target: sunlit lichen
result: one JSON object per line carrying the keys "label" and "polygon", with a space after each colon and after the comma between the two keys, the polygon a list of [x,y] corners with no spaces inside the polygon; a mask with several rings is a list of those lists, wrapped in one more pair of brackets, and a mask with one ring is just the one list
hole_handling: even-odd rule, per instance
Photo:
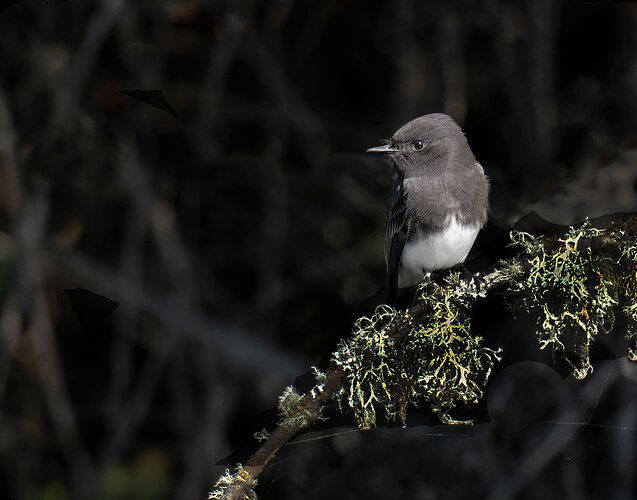
{"label": "sunlit lichen", "polygon": [[623,276],[622,290],[623,294],[622,307],[622,311],[628,321],[626,337],[629,343],[627,356],[633,361],[637,361],[637,217],[631,217],[628,221],[621,223],[616,223],[613,227],[613,236],[620,246],[621,252],[619,263],[624,271]]}
{"label": "sunlit lichen", "polygon": [[[279,397],[278,411],[281,418],[278,424],[288,429],[298,430],[302,429],[318,421],[327,419],[323,416],[324,405],[311,405],[303,404],[303,396],[292,386],[287,386],[284,390],[283,394]],[[325,379],[325,374],[313,366],[312,371],[317,380],[317,384],[313,388],[309,394],[312,398],[316,398],[323,390]]]}
{"label": "sunlit lichen", "polygon": [[[429,402],[431,408],[449,423],[455,422],[448,417],[447,412],[458,403],[477,403],[482,395],[483,389],[495,362],[500,360],[500,349],[495,350],[483,346],[483,338],[472,335],[470,318],[472,307],[476,299],[474,287],[461,280],[457,274],[451,274],[446,281],[446,286],[439,286],[433,283],[426,284],[421,290],[420,299],[426,306],[427,321],[421,322],[418,328],[409,333],[410,341],[406,346],[406,358],[412,358],[418,365],[418,374],[413,378],[411,386],[411,399],[423,399]],[[409,365],[403,363],[403,371],[408,371]]]}
{"label": "sunlit lichen", "polygon": [[628,337],[635,337],[635,323],[637,319],[637,307],[635,303],[635,264],[637,260],[637,249],[635,243],[635,232],[627,230],[629,222],[615,224],[608,230],[595,229],[587,222],[578,227],[572,227],[563,237],[541,237],[522,232],[511,232],[512,245],[522,248],[522,260],[526,265],[521,267],[522,272],[512,273],[509,282],[509,293],[513,295],[515,307],[533,313],[536,318],[536,331],[542,349],[550,347],[557,356],[567,362],[577,378],[585,378],[592,370],[589,355],[591,345],[597,336],[611,331],[615,323],[615,314],[618,304],[624,303],[622,310],[630,322]]}
{"label": "sunlit lichen", "polygon": [[395,342],[386,331],[398,315],[397,311],[386,305],[380,305],[372,317],[361,317],[356,321],[352,338],[341,341],[333,357],[335,363],[343,367],[346,374],[345,381],[338,395],[345,397],[349,405],[353,410],[360,427],[365,428],[374,427],[376,420],[376,406],[381,405],[389,416],[395,416],[396,406],[390,387],[395,373],[394,369],[396,354],[394,347]]}
{"label": "sunlit lichen", "polygon": [[[482,339],[470,333],[470,311],[476,297],[475,288],[462,281],[457,274],[451,274],[442,286],[432,282],[424,283],[419,291],[418,317],[412,318],[385,305],[379,306],[373,316],[360,318],[356,323],[352,337],[340,343],[332,359],[345,370],[345,382],[337,395],[340,402],[344,402],[351,408],[360,427],[369,428],[376,424],[377,410],[382,409],[388,419],[400,418],[405,424],[407,407],[425,402],[447,423],[459,423],[448,416],[448,412],[459,403],[477,402],[499,352],[482,346]],[[397,334],[396,322],[402,322],[399,329],[404,334]]]}
{"label": "sunlit lichen", "polygon": [[[233,473],[230,473],[229,469],[226,469],[224,474],[220,476],[214,486],[214,488],[209,494],[209,500],[223,498],[229,487],[235,484],[245,485],[249,492],[257,486],[257,480],[250,475],[243,467],[241,464],[237,464]],[[253,498],[257,498],[255,494]]]}
{"label": "sunlit lichen", "polygon": [[326,379],[326,373],[323,372],[316,367],[312,365],[311,371],[314,376],[316,380],[316,385],[311,389],[310,393],[314,399],[320,395],[320,394],[324,392],[325,385]]}
{"label": "sunlit lichen", "polygon": [[[481,339],[470,333],[470,316],[472,305],[478,297],[484,295],[452,272],[442,285],[427,281],[421,287],[414,307],[404,313],[383,305],[371,316],[358,319],[351,338],[341,341],[332,361],[344,370],[346,380],[336,396],[339,403],[352,409],[360,427],[369,428],[376,424],[378,410],[388,418],[406,420],[406,407],[424,402],[447,423],[458,423],[449,416],[449,411],[459,403],[478,402],[492,367],[499,358],[499,351],[484,347]],[[500,263],[490,279],[509,284],[506,292],[514,306],[535,315],[537,335],[542,349],[549,348],[568,363],[577,378],[583,378],[592,370],[589,355],[591,345],[599,334],[610,332],[615,324],[615,312],[620,309],[628,320],[626,336],[631,343],[627,356],[637,360],[637,217],[603,230],[594,228],[587,222],[561,236],[536,236],[523,232],[511,232],[512,244],[523,251],[518,257]]]}

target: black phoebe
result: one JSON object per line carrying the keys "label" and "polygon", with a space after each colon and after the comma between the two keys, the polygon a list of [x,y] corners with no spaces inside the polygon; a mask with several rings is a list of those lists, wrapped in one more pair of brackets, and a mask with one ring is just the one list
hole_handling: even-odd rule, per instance
{"label": "black phoebe", "polygon": [[411,121],[401,127],[385,145],[369,149],[368,153],[380,153],[388,156],[394,168],[394,184],[390,194],[386,225],[385,256],[389,278],[390,300],[394,299],[397,289],[414,285],[420,282],[427,273],[448,268],[464,262],[481,228],[485,225],[487,218],[489,185],[483,169],[474,156],[460,127],[448,115],[436,113],[422,116]]}

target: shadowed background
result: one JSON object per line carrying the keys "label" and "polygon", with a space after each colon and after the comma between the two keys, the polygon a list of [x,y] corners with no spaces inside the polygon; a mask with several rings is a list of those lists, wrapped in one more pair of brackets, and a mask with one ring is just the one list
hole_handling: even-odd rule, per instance
{"label": "shadowed background", "polygon": [[[504,227],[533,208],[550,220],[566,224],[610,212],[633,211],[637,205],[637,4],[546,0],[442,2],[324,0],[221,1],[25,0],[0,5],[0,492],[9,499],[124,498],[204,498],[219,470],[212,466],[252,432],[260,412],[272,406],[285,385],[320,359],[336,337],[346,330],[357,303],[378,289],[385,278],[382,250],[389,167],[361,153],[410,119],[429,112],[448,112],[463,128],[474,152],[492,180],[492,220]],[[531,444],[510,445],[528,426],[522,423],[508,434],[504,454],[488,429],[464,447],[449,439],[415,446],[410,435],[359,434],[348,441],[324,438],[318,448],[300,443],[286,451],[290,468],[265,480],[264,498],[467,498],[490,491]],[[631,498],[636,451],[619,446],[636,438],[632,430],[600,455],[623,474],[615,497]],[[550,479],[578,499],[591,464],[550,467]],[[105,322],[98,319],[104,305],[84,295],[79,306],[67,289],[87,289],[120,304]],[[549,481],[529,481],[528,498],[546,498]],[[616,391],[634,395],[634,373],[623,374]],[[622,421],[637,424],[637,407],[617,406]]]}

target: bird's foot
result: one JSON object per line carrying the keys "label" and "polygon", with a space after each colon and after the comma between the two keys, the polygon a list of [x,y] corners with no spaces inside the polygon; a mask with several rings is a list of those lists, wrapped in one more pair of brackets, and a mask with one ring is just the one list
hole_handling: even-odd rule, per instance
{"label": "bird's foot", "polygon": [[411,307],[415,305],[418,299],[424,291],[428,289],[430,284],[432,283],[432,272],[427,272],[424,268],[420,268],[423,274],[423,277],[420,283],[416,286],[415,291],[411,305]]}
{"label": "bird's foot", "polygon": [[430,282],[432,273],[427,271],[423,268],[421,268],[421,271],[423,275],[423,282]]}

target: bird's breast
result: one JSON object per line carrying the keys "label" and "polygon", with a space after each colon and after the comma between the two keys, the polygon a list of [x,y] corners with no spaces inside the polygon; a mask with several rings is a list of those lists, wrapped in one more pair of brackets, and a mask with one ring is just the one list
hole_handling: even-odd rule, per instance
{"label": "bird's breast", "polygon": [[478,224],[465,225],[459,222],[457,216],[453,215],[442,229],[427,233],[417,232],[406,243],[403,251],[399,273],[399,287],[411,286],[421,281],[425,272],[431,272],[452,267],[460,263],[464,262],[475,240],[480,229]]}

